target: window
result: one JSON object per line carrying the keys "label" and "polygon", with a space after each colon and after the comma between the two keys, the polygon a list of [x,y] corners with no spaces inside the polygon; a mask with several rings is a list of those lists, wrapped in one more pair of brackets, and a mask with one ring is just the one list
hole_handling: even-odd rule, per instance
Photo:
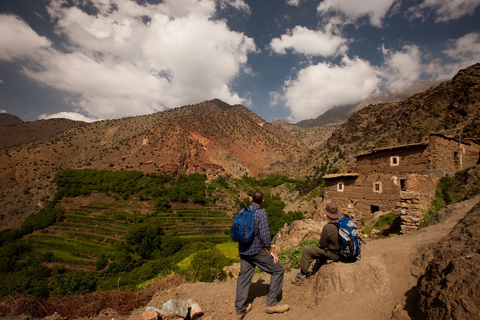
{"label": "window", "polygon": [[390,166],[399,166],[399,162],[400,160],[399,156],[393,156],[391,157],[390,158]]}
{"label": "window", "polygon": [[338,182],[337,185],[337,191],[339,192],[343,192],[344,190],[344,183],[342,182]]}
{"label": "window", "polygon": [[381,182],[375,182],[373,187],[373,191],[376,193],[381,193],[382,191],[382,186]]}
{"label": "window", "polygon": [[406,179],[400,179],[400,183],[401,191],[407,191],[406,184]]}
{"label": "window", "polygon": [[371,213],[374,214],[376,212],[380,211],[380,207],[376,205],[371,205]]}

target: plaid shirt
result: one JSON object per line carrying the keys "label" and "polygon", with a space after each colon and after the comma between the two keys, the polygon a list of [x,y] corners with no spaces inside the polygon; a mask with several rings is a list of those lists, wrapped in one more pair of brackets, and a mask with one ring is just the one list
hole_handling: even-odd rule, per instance
{"label": "plaid shirt", "polygon": [[257,254],[261,251],[263,247],[271,247],[271,242],[269,230],[269,225],[266,213],[262,210],[258,204],[252,203],[253,204],[249,207],[250,211],[256,207],[259,208],[253,213],[255,226],[255,235],[254,239],[252,243],[246,244],[239,243],[239,254],[244,255],[253,255]]}

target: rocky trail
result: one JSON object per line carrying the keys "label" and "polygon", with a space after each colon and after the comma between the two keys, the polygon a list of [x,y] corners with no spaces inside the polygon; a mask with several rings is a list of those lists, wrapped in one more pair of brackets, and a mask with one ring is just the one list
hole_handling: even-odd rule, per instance
{"label": "rocky trail", "polygon": [[[480,212],[480,194],[476,197],[447,207],[438,212],[432,225],[409,234],[368,241],[362,248],[362,259],[354,263],[329,263],[323,266],[317,274],[309,278],[308,285],[299,287],[292,285],[291,280],[295,277],[297,270],[286,272],[282,299],[281,303],[289,304],[291,309],[287,313],[270,315],[265,313],[265,298],[269,284],[269,275],[260,273],[255,275],[251,285],[249,298],[253,306],[252,311],[246,315],[244,319],[296,319],[300,320],[319,319],[420,319],[418,303],[406,303],[410,299],[419,300],[417,284],[429,264],[435,257],[435,250],[450,233],[454,229],[461,233],[462,228],[454,228],[468,212]],[[234,307],[236,281],[233,279],[225,282],[207,283],[187,283],[157,293],[146,307],[135,310],[131,315],[122,317],[126,320],[137,320],[147,306],[161,307],[165,302],[172,299],[195,300],[206,314],[200,319],[236,319]],[[120,319],[118,315],[104,314],[98,320]],[[480,213],[468,222],[478,229]],[[468,319],[477,319],[479,305],[476,301],[476,308]],[[472,299],[478,299],[478,293],[474,289]],[[474,259],[479,259],[478,250]]]}

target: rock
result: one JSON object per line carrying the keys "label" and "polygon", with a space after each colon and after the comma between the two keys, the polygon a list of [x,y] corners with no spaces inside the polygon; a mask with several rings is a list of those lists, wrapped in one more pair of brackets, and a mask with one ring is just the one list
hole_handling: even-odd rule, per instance
{"label": "rock", "polygon": [[[189,309],[189,303],[185,301],[177,299],[172,299],[174,300],[170,300],[163,304],[161,312],[164,320],[165,318],[166,320],[165,316],[169,313],[171,313],[176,316],[183,319],[187,317]],[[172,318],[170,319],[174,319],[176,318]]]}
{"label": "rock", "polygon": [[275,236],[272,241],[274,248],[275,252],[282,252],[299,244],[301,241],[311,239],[318,239],[320,238],[323,227],[327,222],[318,222],[311,219],[307,219],[303,220],[298,220],[294,221],[289,225],[285,224],[279,231]]}
{"label": "rock", "polygon": [[170,312],[166,313],[166,314],[162,316],[162,320],[184,320],[184,318],[180,317],[176,314],[173,312]]}
{"label": "rock", "polygon": [[235,263],[230,266],[227,266],[223,268],[223,272],[224,270],[228,276],[230,272],[234,279],[238,278],[238,277],[240,270],[240,263]]}
{"label": "rock", "polygon": [[440,241],[434,250],[433,259],[428,265],[425,273],[420,278],[416,288],[422,297],[413,303],[419,303],[423,319],[479,319],[480,311],[480,262],[480,241],[480,203],[471,209],[464,217],[452,230],[449,235]]}
{"label": "rock", "polygon": [[187,300],[190,309],[189,313],[190,317],[191,320],[195,320],[203,316],[205,314],[199,305],[199,304],[194,301],[190,299]]}
{"label": "rock", "polygon": [[153,311],[153,310],[151,311],[146,311],[141,314],[140,313],[139,320],[156,320],[159,318],[160,314],[158,311]]}

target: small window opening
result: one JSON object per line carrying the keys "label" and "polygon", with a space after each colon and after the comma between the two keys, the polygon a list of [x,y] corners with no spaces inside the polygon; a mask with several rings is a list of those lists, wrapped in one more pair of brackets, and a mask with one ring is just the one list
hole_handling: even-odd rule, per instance
{"label": "small window opening", "polygon": [[379,193],[383,192],[382,191],[382,186],[380,182],[375,182],[374,185],[374,192]]}
{"label": "small window opening", "polygon": [[344,183],[342,182],[338,182],[337,185],[337,191],[339,192],[343,192],[344,190]]}
{"label": "small window opening", "polygon": [[407,191],[406,186],[406,179],[400,179],[400,183],[401,191]]}
{"label": "small window opening", "polygon": [[390,165],[393,166],[398,166],[399,164],[399,160],[400,162],[399,156],[392,156],[390,159]]}
{"label": "small window opening", "polygon": [[371,213],[374,214],[376,212],[380,211],[380,210],[379,206],[373,205],[371,205]]}

